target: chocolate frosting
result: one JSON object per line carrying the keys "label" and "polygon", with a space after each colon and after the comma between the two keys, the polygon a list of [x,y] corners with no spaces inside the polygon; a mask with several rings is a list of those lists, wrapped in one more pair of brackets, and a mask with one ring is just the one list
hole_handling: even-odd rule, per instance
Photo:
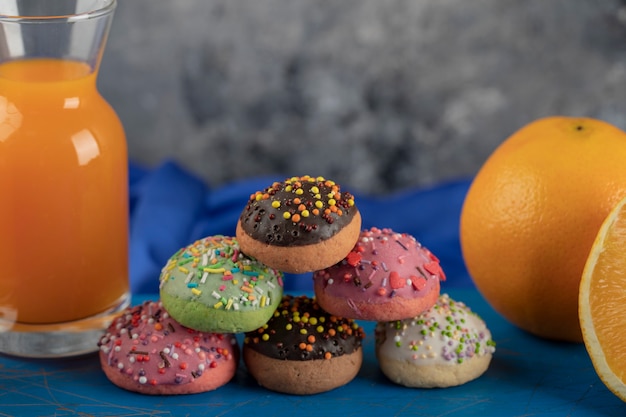
{"label": "chocolate frosting", "polygon": [[352,353],[361,347],[362,341],[365,336],[363,329],[353,319],[346,319],[331,315],[323,310],[312,297],[285,295],[273,316],[266,325],[252,332],[247,332],[244,341],[244,345],[270,358],[301,361],[305,360],[326,359]]}
{"label": "chocolate frosting", "polygon": [[354,203],[354,196],[347,192],[341,192],[340,187],[332,181],[319,177],[302,176],[289,178],[282,182],[276,182],[264,190],[252,194],[240,217],[241,227],[249,236],[258,241],[277,246],[301,246],[313,244],[329,239],[351,222],[358,210]]}

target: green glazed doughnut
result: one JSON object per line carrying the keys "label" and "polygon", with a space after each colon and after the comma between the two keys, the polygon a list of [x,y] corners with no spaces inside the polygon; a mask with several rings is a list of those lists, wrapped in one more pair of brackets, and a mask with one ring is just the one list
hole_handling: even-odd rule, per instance
{"label": "green glazed doughnut", "polygon": [[268,267],[255,259],[247,256],[241,252],[236,238],[218,235],[203,238],[180,250],[170,258],[160,274],[160,294],[162,305],[174,319],[184,326],[203,332],[230,333],[239,333],[253,330],[265,324],[271,317],[281,301],[283,293],[282,272]]}

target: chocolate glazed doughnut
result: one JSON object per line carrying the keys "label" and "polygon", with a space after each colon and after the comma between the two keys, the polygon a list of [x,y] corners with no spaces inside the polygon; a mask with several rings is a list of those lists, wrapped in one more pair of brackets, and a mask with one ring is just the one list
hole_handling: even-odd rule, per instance
{"label": "chocolate glazed doughnut", "polygon": [[362,364],[362,341],[365,336],[363,329],[353,320],[340,318],[323,311],[314,299],[303,296],[296,297],[286,294],[274,315],[265,326],[246,334],[244,339],[243,358],[248,370],[260,385],[277,392],[302,395],[324,392],[346,384],[356,376]]}
{"label": "chocolate glazed doughnut", "polygon": [[339,185],[322,177],[301,176],[289,178],[282,182],[275,182],[264,190],[252,194],[237,223],[236,236],[243,252],[271,267],[289,273],[299,273],[310,272],[330,266],[342,259],[352,249],[358,238],[361,225],[361,217],[352,194],[348,192],[342,192]]}

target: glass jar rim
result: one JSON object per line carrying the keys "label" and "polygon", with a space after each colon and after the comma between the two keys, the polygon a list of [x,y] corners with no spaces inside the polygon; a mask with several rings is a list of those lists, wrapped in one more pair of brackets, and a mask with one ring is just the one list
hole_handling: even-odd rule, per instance
{"label": "glass jar rim", "polygon": [[[72,14],[38,15],[30,15],[8,14],[4,13],[0,9],[0,21],[11,22],[9,21],[24,23],[32,22],[35,23],[40,23],[48,21],[55,21],[74,22],[92,19],[112,13],[116,7],[117,0],[104,0],[100,1],[97,1],[94,6],[100,6],[87,9],[83,11]],[[16,6],[19,0],[14,0]]]}

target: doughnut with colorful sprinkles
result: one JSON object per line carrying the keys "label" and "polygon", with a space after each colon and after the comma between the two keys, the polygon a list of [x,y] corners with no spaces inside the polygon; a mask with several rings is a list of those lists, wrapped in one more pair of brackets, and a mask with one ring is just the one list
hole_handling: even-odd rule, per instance
{"label": "doughnut with colorful sprinkles", "polygon": [[392,382],[409,387],[426,388],[443,388],[463,384],[477,378],[487,370],[495,349],[495,343],[484,321],[463,303],[453,300],[446,294],[442,294],[434,306],[426,312],[411,319],[377,323],[375,330],[375,351],[381,370]]}
{"label": "doughnut with colorful sprinkles", "polygon": [[280,302],[283,294],[283,277],[281,272],[271,268],[244,254],[240,249],[236,238],[218,235],[203,238],[180,250],[170,258],[162,270],[160,277],[160,296],[164,307],[174,319],[185,326],[199,331],[212,332],[239,333],[255,329],[267,322]]}
{"label": "doughnut with colorful sprinkles", "polygon": [[330,313],[359,320],[380,321],[398,320],[413,317],[428,309],[435,303],[440,292],[440,281],[445,281],[445,275],[437,258],[411,235],[404,233],[397,233],[390,229],[373,228],[362,231],[356,244],[343,260],[332,266],[315,272],[313,276],[315,295],[321,306]]}
{"label": "doughnut with colorful sprinkles", "polygon": [[350,192],[342,192],[338,184],[322,177],[305,176],[291,177],[282,182],[276,182],[262,191],[258,191],[251,195],[237,222],[236,234],[243,252],[258,259],[267,265],[287,273],[300,273],[311,272],[336,263],[346,255],[357,240],[361,225],[361,215]]}
{"label": "doughnut with colorful sprinkles", "polygon": [[239,348],[235,336],[231,334],[203,333],[183,327],[169,316],[162,306],[160,302],[147,301],[140,305],[128,308],[111,323],[106,332],[98,342],[100,363],[105,374],[112,383],[124,389],[144,394],[159,395],[188,394],[204,392],[217,389],[231,380],[237,370],[239,358]]}
{"label": "doughnut with colorful sprinkles", "polygon": [[331,390],[348,383],[357,375],[362,363],[362,341],[365,336],[363,329],[353,320],[340,318],[323,311],[314,299],[304,296],[285,295],[279,307],[267,324],[254,331],[245,333],[243,349],[243,358],[248,370],[260,385],[277,392],[301,395],[314,394]]}

